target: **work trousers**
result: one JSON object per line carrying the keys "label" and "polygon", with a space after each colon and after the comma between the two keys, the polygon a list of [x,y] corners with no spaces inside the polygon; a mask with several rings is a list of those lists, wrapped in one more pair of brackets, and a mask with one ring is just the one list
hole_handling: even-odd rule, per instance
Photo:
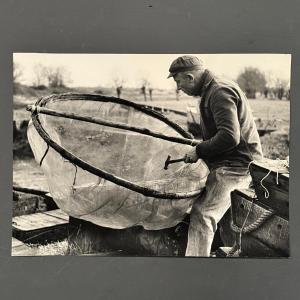
{"label": "work trousers", "polygon": [[191,211],[188,235],[188,242],[186,252],[186,256],[199,256],[206,257],[210,256],[211,247],[218,223],[224,215],[231,205],[231,192],[236,189],[244,188],[248,188],[251,182],[251,177],[247,168],[239,167],[221,167],[211,170],[207,178],[205,191],[201,195],[194,203]]}

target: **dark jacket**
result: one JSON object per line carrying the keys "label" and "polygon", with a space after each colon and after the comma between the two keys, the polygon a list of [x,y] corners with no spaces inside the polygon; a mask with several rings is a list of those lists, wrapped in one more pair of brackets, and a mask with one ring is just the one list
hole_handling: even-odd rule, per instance
{"label": "dark jacket", "polygon": [[203,142],[196,146],[196,150],[199,157],[205,160],[210,167],[226,165],[239,166],[247,166],[251,160],[260,160],[262,157],[262,150],[260,140],[249,103],[246,97],[237,84],[230,81],[219,79],[215,77],[206,69],[198,86],[198,94],[201,98],[200,105],[201,130],[202,132]]}

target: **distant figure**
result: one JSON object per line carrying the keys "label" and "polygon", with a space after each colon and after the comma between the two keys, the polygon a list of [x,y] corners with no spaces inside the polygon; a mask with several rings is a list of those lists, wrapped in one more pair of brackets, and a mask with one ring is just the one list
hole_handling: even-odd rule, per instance
{"label": "distant figure", "polygon": [[176,100],[179,101],[179,90],[177,87],[175,91],[176,93]]}
{"label": "distant figure", "polygon": [[290,100],[290,89],[288,89],[286,93],[286,96],[287,100]]}
{"label": "distant figure", "polygon": [[141,94],[145,95],[144,96],[144,100],[147,101],[146,88],[146,87],[144,84],[141,88]]}
{"label": "distant figure", "polygon": [[150,101],[154,100],[152,98],[152,96],[153,88],[149,88],[149,93]]}
{"label": "distant figure", "polygon": [[277,95],[279,100],[281,100],[283,97],[284,93],[284,89],[285,88],[281,87],[279,89],[278,87]]}
{"label": "distant figure", "polygon": [[269,89],[266,87],[264,90],[264,97],[267,98],[268,98]]}
{"label": "distant figure", "polygon": [[273,100],[276,98],[276,94],[275,96],[276,92],[275,88],[271,88],[269,91],[269,99]]}
{"label": "distant figure", "polygon": [[122,89],[124,87],[120,86],[117,86],[116,90],[117,92],[117,97],[120,98],[121,97]]}

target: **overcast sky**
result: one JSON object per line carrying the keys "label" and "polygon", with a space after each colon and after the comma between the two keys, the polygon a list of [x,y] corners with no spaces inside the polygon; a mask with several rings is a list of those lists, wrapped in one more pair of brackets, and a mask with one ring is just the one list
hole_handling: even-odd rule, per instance
{"label": "overcast sky", "polygon": [[[22,69],[22,83],[30,85],[34,82],[34,68],[37,64],[41,64],[45,66],[62,66],[68,71],[71,81],[68,86],[94,87],[99,86],[113,86],[113,79],[118,77],[125,78],[126,82],[124,86],[133,87],[139,87],[142,79],[147,78],[150,82],[153,88],[172,88],[174,85],[173,79],[167,79],[168,71],[171,62],[177,57],[184,54],[55,54],[33,53],[14,53],[14,62],[18,63]],[[224,75],[229,78],[236,79],[239,73],[247,66],[256,67],[268,75],[270,74],[281,79],[290,80],[291,55],[287,54],[193,54],[203,60],[207,68],[219,75]]]}

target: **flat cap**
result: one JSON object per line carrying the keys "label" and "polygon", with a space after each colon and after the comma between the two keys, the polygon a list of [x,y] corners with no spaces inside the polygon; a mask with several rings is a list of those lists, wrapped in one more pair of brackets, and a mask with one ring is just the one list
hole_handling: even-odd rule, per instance
{"label": "flat cap", "polygon": [[188,71],[192,70],[199,69],[203,68],[203,63],[201,60],[194,56],[182,56],[180,57],[179,57],[173,61],[169,69],[170,74],[169,74],[168,78],[172,77],[178,73],[181,72]]}

